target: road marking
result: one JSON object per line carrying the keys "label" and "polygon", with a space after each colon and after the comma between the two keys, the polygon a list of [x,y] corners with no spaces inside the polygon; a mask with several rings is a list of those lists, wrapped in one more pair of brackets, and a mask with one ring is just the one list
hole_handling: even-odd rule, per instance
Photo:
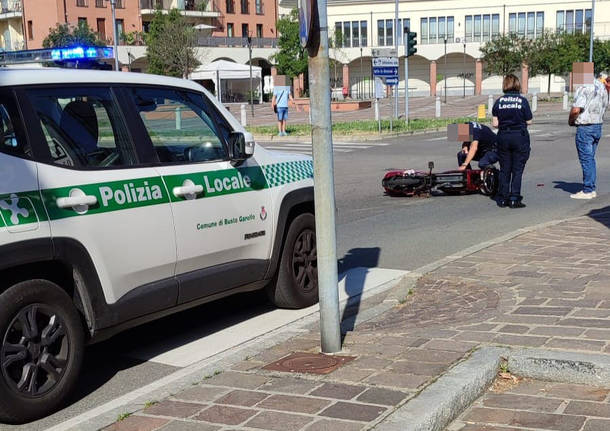
{"label": "road marking", "polygon": [[[82,425],[114,410],[129,404],[154,392],[169,386],[202,370],[227,356],[221,353],[220,357],[212,358],[188,366],[145,386],[135,390],[69,419],[46,430],[47,431],[62,431],[82,429]],[[369,288],[365,287],[361,300],[392,288],[408,271],[391,270],[375,268],[356,268],[350,272],[350,277],[358,278],[364,276],[368,281],[368,275],[378,278],[380,282],[385,280],[384,284]],[[258,337],[250,343],[240,347],[248,348],[254,345],[253,343],[264,343],[264,339]],[[301,329],[312,322],[305,321],[303,325],[291,325],[291,329],[296,330]],[[313,309],[309,315],[317,313],[317,307],[311,307],[307,310]],[[388,275],[381,277],[382,272]]]}
{"label": "road marking", "polygon": [[[143,349],[134,349],[124,355],[134,358],[182,368],[203,360],[255,338],[275,329],[291,323],[306,316],[319,311],[319,306],[315,305],[306,309],[296,310],[276,309],[220,330],[191,342],[169,350],[168,347],[177,345],[169,339]],[[376,268],[356,268],[348,271],[339,278],[339,301],[358,296],[364,291],[368,291],[376,287],[402,277],[407,273],[406,271]],[[184,333],[177,335],[178,340],[192,338]]]}
{"label": "road marking", "polygon": [[429,142],[436,141],[447,140],[447,137],[445,136],[441,137],[428,139],[425,140]]}

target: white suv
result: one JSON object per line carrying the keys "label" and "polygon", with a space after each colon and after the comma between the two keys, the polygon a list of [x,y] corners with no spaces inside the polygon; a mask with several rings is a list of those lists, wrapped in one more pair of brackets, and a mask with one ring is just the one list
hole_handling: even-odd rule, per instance
{"label": "white suv", "polygon": [[231,114],[198,84],[189,81],[142,74],[41,68],[41,70],[0,70],[0,421],[14,423],[28,421],[45,415],[61,406],[77,381],[86,343],[98,341],[127,328],[234,293],[265,288],[275,304],[282,307],[303,307],[315,303],[318,296],[313,195],[313,165],[310,157],[271,152],[257,146]]}

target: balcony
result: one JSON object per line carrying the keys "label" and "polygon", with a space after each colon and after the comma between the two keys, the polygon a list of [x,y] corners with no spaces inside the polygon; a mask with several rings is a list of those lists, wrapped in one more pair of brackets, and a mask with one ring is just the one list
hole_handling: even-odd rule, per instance
{"label": "balcony", "polygon": [[141,17],[147,17],[152,18],[156,11],[159,10],[166,15],[172,8],[178,8],[182,16],[198,19],[196,18],[217,18],[221,16],[220,10],[216,4],[216,0],[183,0],[183,8],[177,7],[181,4],[175,1],[169,0],[140,0]]}
{"label": "balcony", "polygon": [[[248,43],[247,38],[239,37],[198,37],[198,46],[203,47],[248,47]],[[252,48],[277,48],[277,38],[252,38]]]}
{"label": "balcony", "polygon": [[20,0],[2,0],[0,3],[0,20],[7,20],[15,18],[22,18],[22,8]]}

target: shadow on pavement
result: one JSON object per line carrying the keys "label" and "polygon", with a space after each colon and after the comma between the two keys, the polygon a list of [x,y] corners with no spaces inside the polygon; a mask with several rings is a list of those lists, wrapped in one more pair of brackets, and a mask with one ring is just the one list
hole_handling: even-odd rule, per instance
{"label": "shadow on pavement", "polygon": [[608,228],[610,228],[610,205],[602,208],[590,211],[587,215],[594,220]]}
{"label": "shadow on pavement", "polygon": [[567,182],[561,181],[553,181],[553,184],[555,184],[554,188],[556,189],[560,189],[568,193],[576,193],[582,190],[582,183]]}
{"label": "shadow on pavement", "polygon": [[360,307],[368,269],[376,267],[379,263],[380,251],[380,247],[372,247],[370,248],[355,248],[348,251],[343,258],[338,260],[339,281],[344,280],[346,292],[349,297],[345,309],[341,318],[341,338],[342,345],[345,338],[346,333],[354,330],[356,320]]}

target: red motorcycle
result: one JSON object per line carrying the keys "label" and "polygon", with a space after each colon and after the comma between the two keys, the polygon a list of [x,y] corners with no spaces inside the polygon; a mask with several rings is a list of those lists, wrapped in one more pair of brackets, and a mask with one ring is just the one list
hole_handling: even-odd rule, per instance
{"label": "red motorcycle", "polygon": [[395,196],[412,196],[425,194],[429,195],[434,190],[439,190],[447,194],[480,193],[486,196],[494,196],[498,189],[498,176],[499,172],[494,166],[489,166],[484,169],[467,169],[463,171],[458,170],[433,173],[434,162],[429,162],[429,172],[410,170],[397,170],[386,173],[382,181],[382,186],[388,195]]}

